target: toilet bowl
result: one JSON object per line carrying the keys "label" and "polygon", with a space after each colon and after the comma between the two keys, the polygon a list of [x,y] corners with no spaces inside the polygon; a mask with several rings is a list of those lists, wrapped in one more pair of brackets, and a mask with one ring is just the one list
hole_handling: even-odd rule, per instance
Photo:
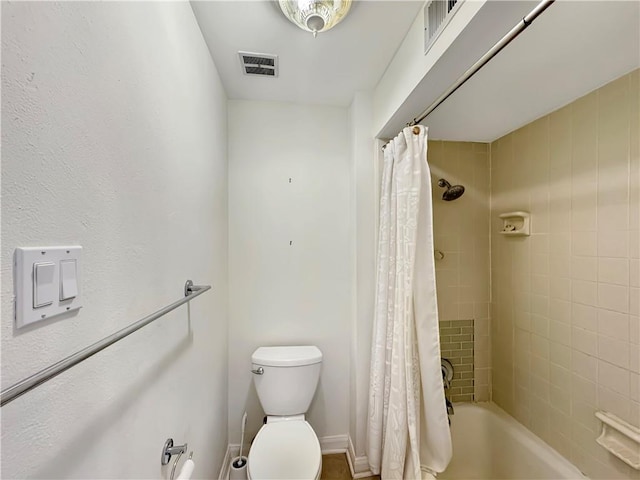
{"label": "toilet bowl", "polygon": [[311,425],[306,421],[305,416],[315,393],[321,369],[322,354],[316,346],[288,346],[286,347],[262,347],[257,349],[252,356],[252,370],[259,399],[267,416],[267,420],[254,439],[248,455],[247,475],[250,480],[316,480],[320,478],[322,463],[320,444],[316,434]]}
{"label": "toilet bowl", "polygon": [[302,418],[298,420],[267,422],[259,431],[252,445],[249,455],[247,471],[248,478],[254,480],[279,479],[286,480],[311,479],[316,480],[320,478],[321,470],[321,451],[318,439],[310,424]]}

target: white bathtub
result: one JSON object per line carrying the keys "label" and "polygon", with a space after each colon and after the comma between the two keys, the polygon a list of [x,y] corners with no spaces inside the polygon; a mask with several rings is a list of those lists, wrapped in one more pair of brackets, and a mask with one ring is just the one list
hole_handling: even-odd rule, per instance
{"label": "white bathtub", "polygon": [[493,403],[464,404],[454,404],[455,413],[451,418],[451,428],[453,444],[453,458],[446,471],[438,475],[438,479],[454,480],[467,479],[586,479],[576,467],[512,417]]}

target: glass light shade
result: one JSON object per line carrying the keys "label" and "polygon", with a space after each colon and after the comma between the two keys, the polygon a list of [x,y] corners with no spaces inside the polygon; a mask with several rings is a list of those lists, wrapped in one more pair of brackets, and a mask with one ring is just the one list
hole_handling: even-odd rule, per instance
{"label": "glass light shade", "polygon": [[339,23],[347,14],[351,6],[352,0],[279,0],[280,7],[287,18],[296,25],[304,30],[312,32],[316,37],[317,33],[327,31]]}

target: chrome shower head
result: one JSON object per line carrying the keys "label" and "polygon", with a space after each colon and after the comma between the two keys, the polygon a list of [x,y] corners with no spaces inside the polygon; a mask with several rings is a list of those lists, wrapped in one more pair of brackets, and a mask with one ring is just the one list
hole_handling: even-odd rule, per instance
{"label": "chrome shower head", "polygon": [[447,201],[451,201],[457,199],[462,196],[465,190],[465,187],[461,185],[456,185],[452,186],[447,180],[441,178],[438,181],[438,186],[442,187],[446,189],[442,196],[443,200]]}

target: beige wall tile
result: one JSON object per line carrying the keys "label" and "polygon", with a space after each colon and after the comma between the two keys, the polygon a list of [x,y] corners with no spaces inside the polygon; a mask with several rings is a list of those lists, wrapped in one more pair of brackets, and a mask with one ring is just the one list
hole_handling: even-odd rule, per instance
{"label": "beige wall tile", "polygon": [[598,259],[595,257],[591,257],[573,256],[571,266],[571,278],[579,280],[594,281],[598,281]]}
{"label": "beige wall tile", "polygon": [[550,404],[554,405],[554,407],[567,415],[571,415],[571,401],[570,392],[558,387],[550,386]]}
{"label": "beige wall tile", "polygon": [[629,367],[629,354],[630,344],[628,340],[619,340],[604,336],[598,336],[598,358],[623,368],[628,369]]}
{"label": "beige wall tile", "polygon": [[619,231],[607,230],[600,230],[597,234],[597,255],[601,257],[607,257],[628,258],[629,254],[629,238]]}
{"label": "beige wall tile", "polygon": [[631,344],[640,344],[640,317],[629,315],[629,330],[630,334],[629,336]]}
{"label": "beige wall tile", "polygon": [[629,315],[603,309],[598,309],[597,318],[598,316],[598,331],[599,335],[610,337],[620,340],[629,340],[630,330]]}
{"label": "beige wall tile", "polygon": [[571,388],[572,398],[579,399],[583,402],[592,405],[596,405],[596,394],[597,388],[596,383],[580,376],[572,373],[571,382]]}
{"label": "beige wall tile", "polygon": [[[569,278],[560,277],[555,275],[552,268],[549,269],[551,274],[549,281],[550,295],[552,299],[557,299],[567,301],[571,300],[571,282]],[[550,260],[552,264],[557,260],[551,255]],[[566,302],[569,306],[569,312],[570,310],[570,303]],[[567,321],[570,321],[570,315],[567,319]],[[567,274],[571,273],[568,270]]]}
{"label": "beige wall tile", "polygon": [[629,313],[636,316],[640,315],[640,288],[631,287],[633,288],[629,288]]}
{"label": "beige wall tile", "polygon": [[474,378],[477,386],[488,386],[489,384],[489,369],[487,368],[478,368],[476,369],[475,370]]}
{"label": "beige wall tile", "polygon": [[570,438],[557,431],[557,424],[554,423],[552,419],[550,421],[551,432],[551,436],[549,439],[549,444],[557,451],[566,458],[571,458],[571,443]]}
{"label": "beige wall tile", "polygon": [[598,302],[598,284],[592,281],[574,280],[572,282],[572,302],[585,305],[597,306]]}
{"label": "beige wall tile", "polygon": [[551,296],[549,303],[549,318],[556,321],[569,324],[571,323],[571,316],[572,306],[570,301],[556,299]]}
{"label": "beige wall tile", "polygon": [[548,361],[549,355],[549,340],[546,338],[532,333],[531,338],[531,353]]}
{"label": "beige wall tile", "polygon": [[605,410],[614,414],[625,420],[629,419],[631,407],[631,400],[627,397],[620,393],[600,385],[597,391],[597,407],[602,410]]}
{"label": "beige wall tile", "polygon": [[568,369],[558,366],[554,364],[550,364],[550,381],[551,385],[565,390],[570,392],[571,382],[571,373]]}
{"label": "beige wall tile", "polygon": [[[474,347],[470,356],[477,372],[482,372],[482,383],[475,388],[476,399],[487,400],[490,396],[489,382],[490,378],[489,324],[490,278],[490,217],[489,202],[490,172],[489,145],[478,143],[428,141],[428,160],[431,168],[433,185],[434,246],[445,254],[444,259],[436,261],[436,275],[439,314],[441,322],[469,319],[476,321]],[[438,178],[444,178],[453,184],[465,185],[465,195],[453,202],[444,202],[441,197],[443,190],[436,185]],[[462,400],[469,395],[461,390],[451,399]],[[443,352],[457,351],[452,345],[442,343]],[[460,341],[458,350],[462,350],[464,346]],[[470,373],[474,371],[471,365]]]}
{"label": "beige wall tile", "polygon": [[572,305],[572,325],[591,331],[597,331],[597,309],[591,306],[574,303]]}
{"label": "beige wall tile", "polygon": [[630,259],[629,262],[630,275],[629,278],[629,285],[632,287],[640,287],[640,260],[636,259]]}
{"label": "beige wall tile", "polygon": [[588,380],[595,382],[597,381],[597,358],[584,353],[578,350],[572,350],[571,355],[571,364],[572,372]]}
{"label": "beige wall tile", "polygon": [[490,401],[491,399],[490,388],[489,386],[477,385],[475,388],[475,397],[476,401],[481,402]]}
{"label": "beige wall tile", "polygon": [[[631,470],[594,442],[601,428],[594,414],[597,409],[607,410],[640,427],[640,415],[640,93],[640,70],[636,70],[576,101],[493,142],[490,147],[492,322],[490,332],[493,400],[572,460],[593,478],[631,478]],[[532,213],[532,236],[510,239],[493,233],[500,228],[499,213],[521,209]]]}
{"label": "beige wall tile", "polygon": [[548,296],[539,295],[535,295],[531,294],[531,313],[535,315],[542,316],[546,317],[548,315],[549,301]]}
{"label": "beige wall tile", "polygon": [[[637,425],[640,424],[640,402],[637,402],[632,400],[631,403],[630,408],[630,412],[628,422],[629,423],[633,425]],[[637,472],[636,471],[636,475],[640,476]]]}
{"label": "beige wall tile", "polygon": [[549,336],[551,340],[559,343],[564,345],[571,346],[571,326],[567,323],[551,320],[550,323],[550,334]]}
{"label": "beige wall tile", "polygon": [[628,369],[622,368],[600,360],[598,363],[598,381],[599,385],[606,387],[626,397],[629,397],[630,375]]}
{"label": "beige wall tile", "polygon": [[598,338],[596,333],[573,326],[572,331],[571,344],[572,348],[579,351],[593,356],[597,355]]}
{"label": "beige wall tile", "polygon": [[594,256],[598,255],[598,239],[597,232],[593,231],[581,230],[573,229],[572,244],[571,254],[578,256]]}
{"label": "beige wall tile", "polygon": [[548,318],[544,316],[536,314],[532,314],[531,319],[531,331],[536,334],[544,337],[548,338],[549,334],[549,322],[550,322]]}
{"label": "beige wall tile", "polygon": [[631,372],[640,373],[640,347],[638,344],[630,343],[629,348],[629,368]]}
{"label": "beige wall tile", "polygon": [[640,402],[640,374],[634,373],[630,373],[630,399],[636,402]]}
{"label": "beige wall tile", "polygon": [[[550,394],[550,386],[547,378],[546,378],[533,374],[530,377],[530,393],[540,401],[547,403],[549,402]],[[532,361],[537,357],[533,356]]]}
{"label": "beige wall tile", "polygon": [[[602,231],[611,232],[618,232],[619,234],[628,230],[628,220],[629,222],[627,198],[628,193],[626,190],[622,191],[617,190],[612,186],[608,191],[598,193],[598,201],[599,203],[597,211],[598,221],[598,229]],[[613,183],[618,183],[620,179],[608,179]],[[625,169],[625,174],[624,181],[627,181],[627,172]],[[619,198],[619,195],[623,195],[624,199]]]}
{"label": "beige wall tile", "polygon": [[572,365],[571,360],[571,351],[570,347],[556,342],[550,341],[550,363],[570,369]]}
{"label": "beige wall tile", "polygon": [[[571,232],[555,231],[549,233],[550,243],[553,247],[549,252],[552,256],[554,254],[562,257],[566,257],[571,255]],[[561,276],[567,276],[568,278],[570,272],[566,272],[566,274]]]}
{"label": "beige wall tile", "polygon": [[630,263],[628,258],[598,258],[598,281],[604,283],[608,283],[627,286],[629,283],[629,267]]}
{"label": "beige wall tile", "polygon": [[595,416],[596,406],[580,401],[580,399],[573,399],[571,407],[571,412],[572,418],[582,426],[587,428],[592,432],[597,432],[599,428],[599,422]]}
{"label": "beige wall tile", "polygon": [[622,313],[629,313],[629,288],[624,286],[599,283],[598,286],[598,306],[605,309],[608,309]]}

